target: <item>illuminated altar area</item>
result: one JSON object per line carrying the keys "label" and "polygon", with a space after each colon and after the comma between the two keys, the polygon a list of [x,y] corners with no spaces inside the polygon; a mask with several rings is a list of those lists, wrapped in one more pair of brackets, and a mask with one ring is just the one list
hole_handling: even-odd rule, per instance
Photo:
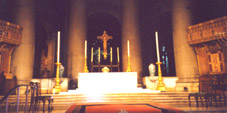
{"label": "illuminated altar area", "polygon": [[[79,93],[111,93],[135,93],[156,92],[165,91],[165,86],[162,82],[160,66],[159,55],[158,58],[158,64],[159,66],[158,71],[159,79],[157,85],[159,89],[154,88],[153,90],[149,89],[143,89],[142,87],[138,87],[138,76],[137,72],[133,72],[131,69],[130,51],[130,47],[129,40],[127,40],[127,57],[128,55],[127,62],[127,68],[126,72],[120,72],[119,47],[117,47],[117,63],[113,61],[113,50],[111,46],[109,50],[108,51],[107,42],[108,40],[113,39],[113,37],[108,35],[105,30],[102,36],[98,36],[97,39],[101,39],[103,48],[102,49],[102,53],[100,47],[92,47],[91,50],[91,70],[88,70],[88,66],[87,62],[88,58],[87,53],[87,40],[85,40],[84,60],[84,64],[83,73],[78,73],[78,88],[75,90],[69,90],[66,94]],[[97,53],[95,56],[93,50],[96,48]],[[117,68],[117,72],[112,70]],[[60,94],[64,94],[64,93],[65,92],[59,92]],[[157,34],[156,32],[156,36],[157,38]]]}
{"label": "illuminated altar area", "polygon": [[[110,52],[108,52],[107,44],[107,40],[112,39],[112,36],[108,36],[108,35],[105,30],[102,36],[98,36],[97,39],[101,39],[103,43],[103,53],[102,55],[100,51],[100,47],[98,47],[98,53],[96,57],[98,60],[98,62],[94,63],[93,56],[94,58],[93,52],[93,48],[92,46],[91,53],[91,72],[89,72],[87,65],[87,42],[85,39],[85,61],[83,73],[79,73],[78,76],[78,87],[76,90],[83,93],[89,92],[110,93],[124,93],[129,92],[138,91],[138,77],[137,72],[132,72],[131,68],[130,59],[130,50],[129,41],[127,42],[128,54],[128,67],[126,71],[127,72],[120,72],[119,54],[119,50],[117,50],[117,65],[113,65],[113,56],[112,47],[110,47]],[[110,58],[109,60],[110,62],[106,64],[101,64],[104,62],[102,61],[107,61],[108,53]],[[117,68],[118,71],[116,72],[113,71],[113,68]],[[95,69],[99,71],[95,72],[94,71]],[[101,62],[101,57],[103,58],[102,60]]]}
{"label": "illuminated altar area", "polygon": [[[57,54],[57,61],[56,66],[57,64],[56,75],[56,83],[53,90],[53,93],[66,94],[76,94],[80,93],[84,94],[95,93],[144,93],[158,92],[165,91],[165,85],[161,76],[161,70],[160,66],[161,62],[160,61],[158,49],[157,48],[158,58],[158,62],[156,63],[158,66],[158,78],[157,89],[153,87],[153,90],[149,89],[144,89],[139,85],[138,80],[138,76],[137,72],[133,72],[131,69],[130,51],[130,47],[129,40],[127,40],[127,68],[126,72],[120,72],[120,66],[119,47],[115,47],[117,48],[117,58],[116,62],[113,62],[113,48],[108,49],[107,44],[108,46],[107,42],[109,39],[113,39],[111,35],[110,37],[105,30],[102,36],[98,36],[97,39],[101,39],[102,41],[102,53],[101,51],[101,47],[92,47],[91,50],[91,69],[89,72],[88,67],[87,45],[87,40],[85,40],[84,57],[84,63],[83,72],[78,73],[77,88],[76,90],[68,90],[68,92],[62,92],[61,87],[62,89],[59,78],[59,67],[61,64],[59,61],[59,52],[60,54],[59,48],[60,44],[59,44]],[[93,50],[96,49],[96,54],[95,56]],[[157,31],[156,34],[156,42],[158,42],[157,37]],[[58,43],[59,43],[60,35],[58,35]]]}
{"label": "illuminated altar area", "polygon": [[112,72],[108,73],[79,73],[78,82],[78,89],[82,91],[88,90],[93,91],[95,90],[96,91],[115,92],[119,92],[126,90],[136,90],[137,88],[137,73],[135,72]]}

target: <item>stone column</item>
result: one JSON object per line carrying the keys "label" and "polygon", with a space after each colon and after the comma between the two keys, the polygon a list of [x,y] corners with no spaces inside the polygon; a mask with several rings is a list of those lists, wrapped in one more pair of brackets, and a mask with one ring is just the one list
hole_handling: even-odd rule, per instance
{"label": "stone column", "polygon": [[198,83],[198,79],[197,78],[199,74],[198,69],[196,54],[192,47],[191,48],[187,42],[187,33],[186,29],[191,25],[192,25],[191,15],[190,6],[190,0],[172,0],[173,4],[172,16],[173,32],[174,53],[175,59],[176,70],[176,74],[178,78],[176,89],[178,91],[183,91],[187,89],[189,90],[187,91],[196,91],[198,87],[197,88]]}
{"label": "stone column", "polygon": [[68,22],[69,26],[68,37],[68,58],[67,65],[68,63],[67,70],[67,74],[75,81],[73,82],[77,82],[79,72],[83,72],[84,62],[84,51],[86,35],[86,20],[87,22],[86,13],[86,0],[71,0],[70,3],[70,13]]}
{"label": "stone column", "polygon": [[142,83],[142,79],[141,75],[142,71],[142,65],[141,50],[140,37],[139,33],[138,16],[138,12],[137,0],[123,0],[123,4],[122,19],[122,43],[123,67],[123,71],[126,71],[127,69],[128,62],[127,45],[127,40],[129,40],[130,44],[131,65],[131,68],[133,72],[137,72],[138,76],[138,85],[139,87]]}
{"label": "stone column", "polygon": [[14,75],[16,75],[18,82],[18,84],[24,84],[29,83],[33,76],[34,54],[35,42],[34,44],[35,37],[34,10],[34,5],[35,1],[33,0],[15,0],[14,3],[16,3],[15,7],[16,17],[15,24],[21,25],[23,29],[22,34],[22,42],[20,46],[16,47],[15,51],[13,52],[12,61],[12,66],[11,70]]}

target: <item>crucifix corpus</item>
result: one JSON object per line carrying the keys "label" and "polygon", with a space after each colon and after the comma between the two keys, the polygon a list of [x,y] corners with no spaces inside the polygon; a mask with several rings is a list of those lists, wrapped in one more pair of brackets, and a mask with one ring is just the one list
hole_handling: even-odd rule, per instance
{"label": "crucifix corpus", "polygon": [[103,51],[104,59],[108,58],[107,57],[107,41],[110,39],[112,39],[112,36],[108,36],[108,35],[105,30],[103,34],[101,35],[103,36],[98,36],[97,39],[101,39],[103,42]]}

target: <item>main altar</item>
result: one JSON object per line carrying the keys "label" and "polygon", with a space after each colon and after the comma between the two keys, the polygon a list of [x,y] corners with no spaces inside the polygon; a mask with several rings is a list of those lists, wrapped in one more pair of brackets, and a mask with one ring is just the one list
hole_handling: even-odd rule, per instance
{"label": "main altar", "polygon": [[[101,39],[102,41],[102,47],[100,47],[100,44],[96,44],[95,42],[92,42],[90,62],[89,61],[88,59],[87,48],[89,44],[87,44],[87,40],[85,40],[84,61],[84,63],[83,72],[78,73],[77,84],[77,89],[75,90],[68,91],[67,94],[76,93],[85,93],[89,94],[100,93],[127,93],[152,92],[150,89],[143,89],[142,87],[138,87],[138,77],[137,72],[133,72],[131,69],[130,54],[130,49],[129,40],[127,40],[127,57],[128,55],[127,64],[127,70],[120,71],[120,62],[119,47],[116,47],[116,51],[114,52],[113,49],[114,49],[111,45],[107,43],[108,40],[113,39],[112,36],[108,36],[105,30],[102,36],[98,36],[97,39]],[[162,83],[162,79],[159,78],[159,82],[157,86],[160,86],[160,80]],[[116,60],[113,59],[113,54],[115,53],[116,54],[114,58],[116,58]],[[158,68],[159,72],[159,76],[160,76],[160,68]],[[62,94],[65,92],[58,92]],[[152,91],[157,91],[156,89]],[[159,93],[161,91],[159,90],[158,90]],[[94,46],[97,45],[99,46]],[[56,82],[57,85],[57,80]],[[56,78],[57,79],[57,75]]]}
{"label": "main altar", "polygon": [[[85,59],[83,73],[78,73],[78,86],[77,91],[84,93],[88,92],[88,93],[92,92],[107,93],[126,93],[137,92],[135,93],[142,92],[151,92],[151,90],[147,89],[138,88],[138,77],[137,72],[133,72],[131,69],[130,54],[130,47],[129,40],[127,40],[127,55],[128,57],[127,68],[124,72],[120,72],[120,64],[119,51],[119,47],[117,47],[116,52],[117,60],[114,60],[117,62],[113,62],[113,49],[112,47],[108,47],[108,45],[107,41],[114,38],[112,36],[108,36],[106,32],[105,30],[102,36],[98,36],[97,39],[101,39],[102,41],[103,47],[92,47],[91,50],[90,71],[88,70],[87,59],[88,61],[87,52],[87,40],[85,40]],[[93,50],[96,50],[96,57],[94,54]],[[160,67],[159,70],[160,72]]]}
{"label": "main altar", "polygon": [[105,91],[109,90],[112,92],[127,90],[133,90],[137,89],[137,73],[135,72],[117,72],[101,73],[97,72],[97,73],[92,72],[94,73],[79,73],[78,82],[78,89],[81,90],[86,90]]}
{"label": "main altar", "polygon": [[[97,39],[101,39],[103,44],[103,47],[92,47],[91,52],[91,67],[90,71],[88,70],[87,59],[87,42],[85,39],[85,61],[83,73],[79,73],[78,76],[78,86],[77,90],[84,92],[86,91],[105,92],[117,92],[137,90],[137,72],[132,72],[130,67],[130,58],[128,61],[128,68],[126,72],[120,72],[120,71],[119,48],[117,46],[117,62],[113,62],[113,48],[111,47],[107,48],[108,44],[107,41],[114,38],[111,37],[113,36],[108,36],[106,32],[105,30],[102,36],[98,36]],[[96,49],[98,53],[95,57],[93,50]],[[128,58],[130,57],[129,50],[129,42],[128,45]],[[96,61],[94,60],[97,59]]]}

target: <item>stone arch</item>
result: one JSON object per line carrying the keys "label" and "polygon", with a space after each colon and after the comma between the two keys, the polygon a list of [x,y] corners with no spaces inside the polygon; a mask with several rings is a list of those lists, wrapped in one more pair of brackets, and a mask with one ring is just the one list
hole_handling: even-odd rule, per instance
{"label": "stone arch", "polygon": [[89,19],[89,17],[98,13],[104,13],[109,14],[113,16],[120,22],[121,22],[122,15],[121,12],[122,12],[121,5],[121,1],[119,0],[109,0],[111,1],[104,0],[96,1],[92,0],[88,0],[87,9],[87,14],[88,12],[87,16]]}
{"label": "stone arch", "polygon": [[51,73],[47,76],[50,77],[54,76],[55,71],[55,51],[56,41],[58,26],[59,23],[58,22],[56,19],[56,12],[52,11],[51,10],[52,14],[51,15],[47,14],[48,13],[41,10],[37,10],[36,18],[35,31],[35,54],[34,63],[38,65],[34,65],[33,72],[33,78],[37,78],[42,77],[42,72],[46,69]]}
{"label": "stone arch", "polygon": [[[87,18],[87,31],[88,49],[88,60],[91,56],[90,55],[91,47],[92,47],[96,46],[93,44],[98,44],[98,46],[102,46],[102,41],[97,39],[97,36],[101,36],[102,35],[104,31],[106,31],[108,35],[113,37],[113,39],[109,40],[108,43],[108,49],[111,47],[113,47],[113,64],[115,60],[117,64],[117,47],[120,47],[121,49],[121,39],[122,41],[121,34],[121,24],[119,20],[113,15],[108,13],[100,12],[98,12],[91,15]],[[90,63],[90,60],[87,62]]]}

